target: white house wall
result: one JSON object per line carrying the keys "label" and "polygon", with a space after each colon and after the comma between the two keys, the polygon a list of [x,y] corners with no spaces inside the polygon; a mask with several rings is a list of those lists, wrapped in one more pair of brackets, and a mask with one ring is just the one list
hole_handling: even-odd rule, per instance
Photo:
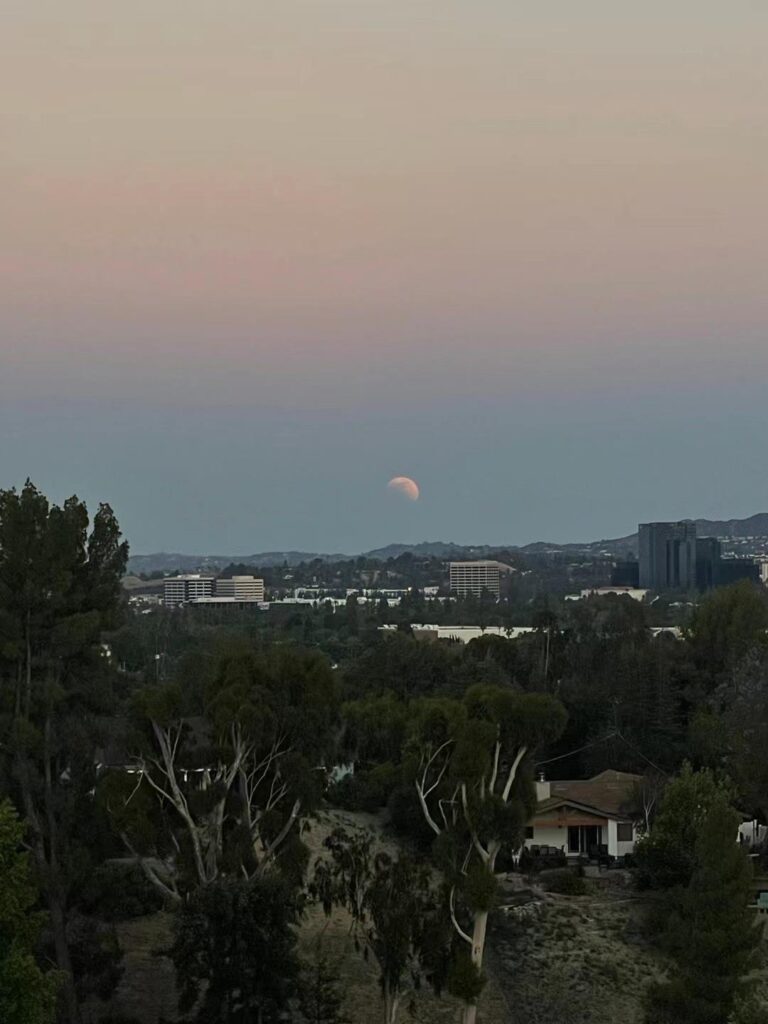
{"label": "white house wall", "polygon": [[[534,845],[553,847],[557,849],[562,849],[568,855],[568,830],[566,826],[561,827],[553,826],[540,826],[533,825],[534,831],[533,837],[525,840],[525,846],[530,847]],[[617,838],[617,821],[608,818],[607,825],[602,825],[602,837],[601,842],[607,846],[609,854],[615,857],[622,857],[633,852],[635,844],[634,840],[619,842]]]}
{"label": "white house wall", "polygon": [[618,841],[617,836],[617,821],[608,819],[607,838],[608,853],[615,857],[621,857],[633,853],[635,844],[634,837],[632,841]]}
{"label": "white house wall", "polygon": [[545,845],[554,847],[558,849],[563,848],[567,854],[568,833],[566,827],[549,826],[543,827],[538,827],[534,824],[534,834],[532,839],[526,839],[525,843],[526,847],[537,845],[541,846]]}

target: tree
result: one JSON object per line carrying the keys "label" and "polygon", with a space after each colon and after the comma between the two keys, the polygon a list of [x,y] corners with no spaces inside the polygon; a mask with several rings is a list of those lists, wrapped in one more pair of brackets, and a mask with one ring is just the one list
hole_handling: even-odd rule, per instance
{"label": "tree", "polygon": [[419,977],[423,963],[435,963],[435,919],[438,903],[431,884],[429,868],[404,855],[396,859],[376,848],[375,840],[370,831],[353,836],[342,829],[337,829],[324,841],[331,857],[316,864],[311,892],[320,900],[329,916],[334,905],[343,906],[351,916],[353,933],[365,956],[372,955],[379,966],[385,1024],[395,1024],[408,980]]}
{"label": "tree", "polygon": [[7,800],[0,803],[0,1020],[5,1024],[49,1024],[53,1021],[56,998],[56,976],[42,973],[35,960],[33,950],[40,924],[40,916],[32,912],[36,899],[36,893],[30,877],[28,858],[21,850],[23,828],[11,804]]}
{"label": "tree", "polygon": [[340,988],[339,976],[328,957],[324,955],[318,944],[315,957],[302,967],[298,993],[299,1009],[303,1024],[353,1024],[344,1011],[344,998]]}
{"label": "tree", "polygon": [[702,822],[694,848],[694,869],[688,885],[675,893],[663,942],[676,962],[674,978],[652,989],[649,1020],[656,1024],[726,1024],[737,1000],[747,987],[746,975],[756,965],[762,929],[748,905],[751,891],[751,866],[745,853],[735,841],[740,816],[729,806],[725,793],[719,792]]}
{"label": "tree", "polygon": [[333,739],[336,704],[334,677],[326,660],[317,654],[277,647],[263,653],[230,638],[224,650],[214,657],[199,692],[174,684],[146,690],[138,700],[137,715],[144,734],[141,752],[134,759],[135,774],[120,773],[105,781],[102,794],[112,810],[118,830],[154,885],[172,902],[181,903],[186,892],[228,876],[253,878],[272,870],[279,861],[284,871],[300,868],[303,854],[298,834],[300,823],[321,796],[322,773],[318,770]]}
{"label": "tree", "polygon": [[[667,785],[650,832],[638,841],[635,852],[638,884],[643,888],[668,889],[689,884],[696,864],[695,854],[696,844],[702,828],[712,810],[721,798],[730,799],[733,789],[728,781],[720,778],[710,769],[695,771],[687,761],[679,775]],[[732,841],[737,841],[735,828]]]}
{"label": "tree", "polygon": [[765,649],[768,644],[768,601],[760,589],[747,580],[728,587],[719,588],[703,599],[695,610],[689,633],[695,659],[712,686],[724,672],[733,668],[748,654],[757,649]]}
{"label": "tree", "polygon": [[650,767],[644,773],[639,782],[634,786],[633,805],[642,811],[642,829],[645,835],[649,833],[667,784],[667,777]]}
{"label": "tree", "polygon": [[32,860],[48,910],[57,964],[63,974],[62,993],[67,1021],[78,1024],[80,1018],[67,933],[67,915],[71,898],[84,871],[88,871],[89,849],[93,842],[89,794],[95,783],[95,718],[109,703],[109,667],[99,643],[103,631],[115,625],[121,605],[120,581],[127,560],[127,545],[121,542],[118,524],[109,506],[101,504],[90,526],[86,506],[73,497],[56,507],[28,481],[21,491],[0,491],[0,698],[3,714],[0,718],[2,762],[8,784],[28,823]]}
{"label": "tree", "polygon": [[722,711],[714,720],[720,725],[724,741],[723,759],[726,769],[738,788],[745,809],[761,814],[764,821],[768,821],[768,759],[765,755],[768,744],[768,657],[765,652],[753,653],[745,658],[734,673],[732,679],[716,697]]}
{"label": "tree", "polygon": [[279,1020],[295,987],[299,969],[294,928],[298,914],[297,904],[286,882],[273,872],[256,879],[244,880],[222,879],[197,889],[179,910],[174,926],[174,940],[170,955],[176,970],[181,1009],[186,1012],[197,1006],[195,1018],[201,1024],[272,1024]]}
{"label": "tree", "polygon": [[506,688],[478,685],[469,690],[462,702],[430,697],[416,704],[411,746],[414,783],[425,819],[436,837],[435,852],[447,880],[449,912],[457,935],[469,948],[455,965],[452,991],[465,1000],[464,1024],[474,1024],[477,1016],[477,1001],[482,984],[482,972],[488,917],[496,895],[495,869],[497,857],[504,845],[516,850],[522,843],[524,827],[534,806],[531,755],[539,745],[554,741],[564,729],[566,714],[558,700],[543,694],[520,694]]}

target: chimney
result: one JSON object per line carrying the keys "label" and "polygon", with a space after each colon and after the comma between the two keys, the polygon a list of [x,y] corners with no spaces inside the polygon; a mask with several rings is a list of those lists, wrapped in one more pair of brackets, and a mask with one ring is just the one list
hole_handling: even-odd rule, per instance
{"label": "chimney", "polygon": [[550,782],[545,780],[545,774],[543,770],[539,770],[536,781],[536,797],[538,802],[540,803],[550,798],[551,794],[551,789]]}

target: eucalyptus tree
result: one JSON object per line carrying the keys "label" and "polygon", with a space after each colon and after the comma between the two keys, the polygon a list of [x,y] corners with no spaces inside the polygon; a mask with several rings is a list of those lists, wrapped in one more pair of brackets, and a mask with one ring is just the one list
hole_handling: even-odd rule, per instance
{"label": "eucalyptus tree", "polygon": [[452,991],[465,1000],[464,1024],[474,1024],[477,1018],[477,1001],[481,988],[488,915],[494,904],[496,892],[495,867],[503,846],[513,851],[523,843],[524,827],[535,804],[531,756],[538,746],[555,741],[565,727],[566,713],[559,701],[546,694],[523,694],[501,687],[477,685],[469,689],[462,701],[431,697],[415,703],[410,743],[409,766],[424,818],[435,836],[434,851],[446,878],[448,907],[453,926],[465,949],[454,966]]}
{"label": "eucalyptus tree", "polygon": [[371,955],[379,968],[379,979],[384,1005],[384,1024],[396,1024],[404,995],[427,973],[435,987],[440,988],[440,952],[450,946],[450,934],[446,937],[439,908],[439,897],[429,866],[403,854],[395,858],[380,846],[372,832],[351,833],[337,828],[326,839],[325,846],[330,856],[317,860],[309,890],[321,903],[328,916],[335,905],[343,907],[350,915],[355,943],[366,959]]}
{"label": "eucalyptus tree", "polygon": [[90,793],[95,782],[96,717],[110,705],[110,668],[101,643],[103,631],[115,626],[121,606],[121,579],[127,560],[127,545],[121,541],[118,524],[108,505],[101,505],[90,523],[87,507],[74,496],[57,507],[28,481],[21,490],[0,491],[0,762],[7,788],[27,819],[32,860],[49,915],[57,964],[63,975],[62,991],[65,1017],[72,1024],[80,1019],[67,934],[67,914],[75,885],[88,862]]}
{"label": "eucalyptus tree", "polygon": [[298,985],[300,964],[296,953],[297,937],[295,928],[301,908],[286,881],[271,873],[261,878],[245,879],[223,878],[191,893],[174,919],[174,940],[169,953],[174,964],[180,997],[180,1009],[200,1024],[279,1024],[286,1020],[286,1008]]}
{"label": "eucalyptus tree", "polygon": [[277,866],[289,874],[303,867],[304,851],[300,839],[301,825],[322,793],[325,757],[335,745],[336,683],[327,660],[315,653],[274,646],[261,653],[242,640],[233,639],[214,660],[201,686],[187,691],[178,683],[147,689],[136,702],[136,750],[126,771],[113,772],[103,783],[101,796],[108,803],[119,832],[153,884],[171,901],[180,904],[186,892],[228,876],[258,878]]}

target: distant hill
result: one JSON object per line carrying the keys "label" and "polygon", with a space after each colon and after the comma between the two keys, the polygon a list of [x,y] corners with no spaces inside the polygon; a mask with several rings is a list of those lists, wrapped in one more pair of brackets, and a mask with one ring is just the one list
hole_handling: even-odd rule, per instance
{"label": "distant hill", "polygon": [[310,552],[294,551],[279,552],[272,551],[245,555],[192,555],[177,553],[158,553],[130,556],[128,563],[128,572],[132,574],[158,572],[170,572],[180,570],[191,572],[222,569],[231,564],[239,564],[268,567],[279,566],[284,564],[293,565],[319,558],[325,561],[340,561],[355,557],[342,554],[319,554]]}
{"label": "distant hill", "polygon": [[698,533],[703,536],[712,536],[733,538],[768,537],[768,513],[759,513],[744,519],[734,519],[723,521],[715,521],[697,518],[696,522]]}
{"label": "distant hill", "polygon": [[[703,537],[709,536],[732,541],[755,539],[768,540],[768,513],[759,513],[744,519],[714,520],[700,518],[694,520],[698,536]],[[521,551],[529,553],[552,551],[584,551],[594,555],[603,552],[610,555],[620,557],[629,554],[638,555],[638,532],[625,537],[578,544],[533,544],[522,547]],[[759,553],[765,548],[765,544],[757,545],[753,553]]]}
{"label": "distant hill", "polygon": [[[435,541],[412,544],[394,543],[362,553],[363,557],[384,561],[406,554],[424,558],[459,559],[484,558],[504,550],[517,551],[523,554],[580,553],[591,556],[625,557],[638,552],[638,534],[634,533],[624,537],[585,542],[556,543],[538,542],[525,545],[459,545],[452,542]],[[291,550],[262,552],[249,555],[191,555],[176,553],[159,553],[130,556],[127,571],[132,574],[159,572],[219,570],[231,564],[239,564],[269,568],[284,565],[293,566],[316,559],[328,562],[345,561],[359,556],[339,553],[331,554]],[[695,519],[699,536],[714,536],[724,539],[744,541],[753,538],[768,540],[768,513],[759,513],[744,519],[717,520]],[[755,547],[755,553],[766,548],[764,543]],[[747,554],[742,545],[739,550]]]}
{"label": "distant hill", "polygon": [[449,559],[454,558],[481,557],[485,552],[498,549],[493,549],[488,546],[468,546],[447,542],[435,541],[437,542],[422,542],[415,544],[391,544],[381,548],[371,550],[363,553],[363,557],[383,560],[399,557],[404,554],[410,554],[416,557]]}

